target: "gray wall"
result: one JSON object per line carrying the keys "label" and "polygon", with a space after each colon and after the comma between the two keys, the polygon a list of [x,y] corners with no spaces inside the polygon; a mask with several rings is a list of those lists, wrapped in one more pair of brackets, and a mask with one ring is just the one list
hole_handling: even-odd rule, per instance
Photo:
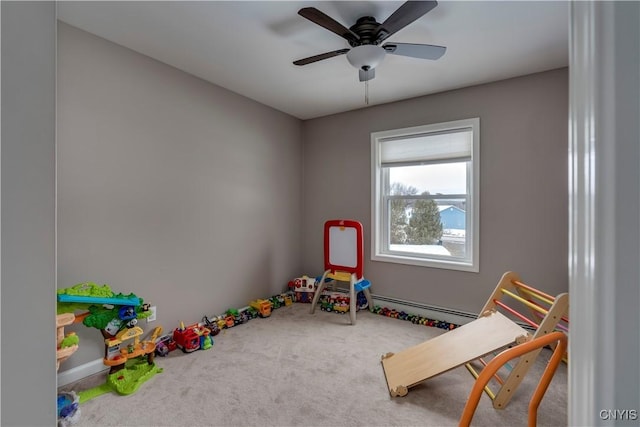
{"label": "gray wall", "polygon": [[1,375],[2,380],[0,424],[4,426],[50,426],[56,424],[55,301],[55,22],[55,2],[10,2],[2,1],[1,6],[1,62],[2,108],[1,183],[1,282],[2,286],[1,323]]}
{"label": "gray wall", "polygon": [[[161,325],[167,332],[178,326],[178,322],[194,323],[205,315],[220,314],[228,308],[246,306],[249,300],[285,291],[288,280],[298,275],[301,262],[301,121],[127,49],[60,22],[58,33],[58,285],[59,289],[87,281],[109,284],[115,292],[132,292],[158,307],[158,320],[142,327]],[[61,371],[103,357],[100,331],[77,326],[81,341],[79,351],[62,366]]]}
{"label": "gray wall", "polygon": [[[304,170],[303,266],[305,274],[321,274],[323,264],[322,233],[324,220],[335,218],[350,218],[362,222],[365,230],[365,276],[372,281],[372,291],[376,294],[478,313],[503,272],[510,270],[520,273],[524,280],[552,294],[566,292],[568,287],[567,254],[567,223],[568,77],[567,68],[551,71],[321,118],[303,122]],[[371,203],[370,172],[370,132],[463,119],[480,117],[480,272],[473,273],[370,261]]]}

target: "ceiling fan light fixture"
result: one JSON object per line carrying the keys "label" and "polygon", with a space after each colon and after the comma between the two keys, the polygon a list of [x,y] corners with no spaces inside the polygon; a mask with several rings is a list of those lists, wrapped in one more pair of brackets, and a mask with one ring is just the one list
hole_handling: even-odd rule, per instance
{"label": "ceiling fan light fixture", "polygon": [[376,68],[382,61],[386,53],[382,47],[375,45],[361,45],[353,48],[346,55],[349,62],[355,68],[367,71],[368,70]]}

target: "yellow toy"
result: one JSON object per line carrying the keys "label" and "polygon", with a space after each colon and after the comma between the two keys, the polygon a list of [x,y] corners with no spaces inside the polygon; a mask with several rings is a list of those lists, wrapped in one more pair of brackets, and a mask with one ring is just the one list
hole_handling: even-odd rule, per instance
{"label": "yellow toy", "polygon": [[[120,331],[114,338],[109,338],[105,339],[106,348],[103,363],[107,366],[111,367],[110,373],[116,372],[124,367],[127,360],[140,356],[147,355],[147,361],[150,366],[153,362],[154,351],[156,347],[155,340],[162,328],[156,328],[156,331],[150,341],[144,341],[140,342],[139,338],[144,332],[140,327],[136,326],[131,328]],[[134,341],[126,346],[121,345],[129,339]]]}
{"label": "yellow toy", "polygon": [[257,310],[259,316],[264,318],[265,317],[269,317],[271,314],[271,304],[269,301],[262,299],[257,299],[257,300],[250,301],[249,306]]}

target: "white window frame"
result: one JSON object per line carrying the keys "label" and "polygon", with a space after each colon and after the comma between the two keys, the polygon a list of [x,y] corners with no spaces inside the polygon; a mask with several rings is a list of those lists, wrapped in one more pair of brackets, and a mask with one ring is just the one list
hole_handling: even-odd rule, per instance
{"label": "white window frame", "polygon": [[[438,268],[475,272],[479,272],[479,206],[480,158],[479,154],[480,138],[480,118],[472,118],[460,120],[371,133],[372,208],[371,259],[375,261],[388,262]],[[472,131],[471,159],[469,163],[467,175],[467,228],[466,232],[467,250],[467,257],[463,260],[434,255],[416,254],[395,251],[391,251],[383,236],[389,231],[385,225],[383,206],[383,188],[385,179],[381,162],[381,146],[383,142],[393,139],[411,138],[413,136],[452,132],[463,129]]]}

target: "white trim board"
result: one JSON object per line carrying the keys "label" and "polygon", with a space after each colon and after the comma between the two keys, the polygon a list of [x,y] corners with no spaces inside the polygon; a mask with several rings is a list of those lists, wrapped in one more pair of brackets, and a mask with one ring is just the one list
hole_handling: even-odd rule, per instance
{"label": "white trim board", "polygon": [[102,358],[83,364],[57,374],[57,386],[61,387],[83,379],[95,374],[108,371],[109,367],[104,365]]}

